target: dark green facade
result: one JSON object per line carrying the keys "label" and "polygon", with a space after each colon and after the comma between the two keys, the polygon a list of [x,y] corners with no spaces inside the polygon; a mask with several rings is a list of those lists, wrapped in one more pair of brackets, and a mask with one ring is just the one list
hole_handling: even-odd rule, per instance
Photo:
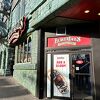
{"label": "dark green facade", "polygon": [[[32,52],[31,58],[32,56],[32,62],[30,63],[17,63],[16,58],[17,60],[17,50],[18,46],[17,45],[13,48],[15,48],[15,59],[14,61],[15,63],[13,67],[14,69],[13,73],[13,77],[16,79],[23,85],[28,89],[31,91],[34,96],[38,95],[38,93],[36,93],[37,89],[37,70],[39,66],[39,58],[40,60],[39,55],[40,55],[39,52],[40,45],[39,41],[40,35],[40,30],[34,30],[36,29],[35,25],[42,21],[42,20],[48,16],[57,9],[64,4],[68,2],[65,0],[61,1],[57,0],[35,0],[37,1],[31,0],[20,0],[20,1],[16,3],[14,0],[13,2],[15,2],[15,8],[13,5],[12,11],[10,15],[9,25],[8,27],[11,32],[12,30],[20,20],[23,16],[26,16],[28,20],[29,21],[27,30],[24,36],[27,37],[28,34],[31,34],[32,36],[32,50],[31,54]],[[19,5],[23,5],[22,7]],[[23,11],[24,9],[24,13]],[[33,6],[34,5],[36,6]]]}
{"label": "dark green facade", "polygon": [[[9,47],[13,47],[15,50],[14,55],[14,62],[13,69],[14,69],[13,73],[13,77],[17,80],[33,94],[33,96],[37,96],[40,98],[47,98],[47,82],[46,84],[47,76],[47,71],[46,73],[47,67],[47,58],[46,54],[48,54],[48,52],[53,54],[54,52],[58,50],[62,52],[68,49],[67,47],[63,48],[63,49],[58,47],[57,49],[53,48],[48,48],[46,47],[47,43],[47,38],[50,37],[57,37],[59,36],[55,35],[57,26],[58,27],[63,27],[61,26],[67,27],[66,29],[68,33],[66,34],[69,35],[70,35],[69,33],[72,33],[75,35],[77,35],[77,32],[85,32],[90,33],[92,43],[91,47],[86,47],[87,52],[88,50],[87,48],[91,51],[92,55],[92,60],[93,74],[92,79],[93,77],[93,94],[92,94],[94,99],[92,100],[99,100],[99,88],[98,88],[100,84],[99,79],[99,56],[99,44],[100,38],[99,40],[99,35],[97,35],[100,31],[100,22],[87,20],[74,19],[62,17],[58,15],[65,10],[63,9],[67,9],[73,6],[79,2],[79,0],[33,0],[19,0],[14,6],[10,15],[10,19],[8,21],[9,25],[8,23],[9,34],[10,34],[24,16],[27,18],[27,23],[26,21],[27,26],[23,36],[19,39],[17,45],[16,42],[14,46],[10,45]],[[19,47],[18,47],[21,42],[29,36],[33,37],[32,38],[31,45],[31,62],[24,63],[18,63],[18,51]],[[52,97],[52,96],[49,98],[58,98],[59,100],[59,97]],[[96,37],[95,37],[93,33],[97,34],[96,35]],[[9,56],[9,52],[7,56],[6,54],[7,58]],[[6,57],[6,61],[8,61]],[[13,0],[14,3],[15,0]],[[75,34],[73,32],[76,32]],[[7,70],[7,65],[6,68]],[[0,70],[3,71],[5,70]],[[61,98],[64,99],[66,98]],[[92,30],[91,28],[92,26]]]}

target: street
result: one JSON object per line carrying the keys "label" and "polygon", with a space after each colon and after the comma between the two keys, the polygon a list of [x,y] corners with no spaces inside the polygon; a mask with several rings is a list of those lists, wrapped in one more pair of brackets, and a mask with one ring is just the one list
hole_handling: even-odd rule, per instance
{"label": "street", "polygon": [[0,76],[0,100],[39,100],[37,99],[34,97],[33,97],[31,93],[17,82],[13,77],[9,76],[5,77],[6,76]]}

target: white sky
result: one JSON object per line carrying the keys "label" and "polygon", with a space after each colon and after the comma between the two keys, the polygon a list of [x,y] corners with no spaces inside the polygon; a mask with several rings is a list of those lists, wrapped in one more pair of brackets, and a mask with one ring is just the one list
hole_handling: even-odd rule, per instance
{"label": "white sky", "polygon": [[3,0],[0,0],[1,3]]}

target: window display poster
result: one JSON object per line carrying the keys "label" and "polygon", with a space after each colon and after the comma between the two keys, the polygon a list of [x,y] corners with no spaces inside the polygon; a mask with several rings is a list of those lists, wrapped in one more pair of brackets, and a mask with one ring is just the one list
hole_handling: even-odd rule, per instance
{"label": "window display poster", "polygon": [[50,78],[51,70],[51,54],[47,54],[47,97],[51,97],[51,76]]}
{"label": "window display poster", "polygon": [[70,97],[70,87],[69,72],[69,54],[55,54],[53,60],[53,68],[54,66],[53,70],[54,68],[52,75],[53,73],[53,90],[54,96],[65,97]]}
{"label": "window display poster", "polygon": [[[48,54],[47,57],[47,97],[51,97],[51,74],[52,74],[53,82],[52,85],[53,83],[53,96],[66,97],[70,97],[70,87],[69,72],[69,54],[54,54],[53,57],[53,61],[52,63],[54,64],[51,64],[51,58],[51,54]],[[51,65],[53,66],[53,71],[51,72]]]}

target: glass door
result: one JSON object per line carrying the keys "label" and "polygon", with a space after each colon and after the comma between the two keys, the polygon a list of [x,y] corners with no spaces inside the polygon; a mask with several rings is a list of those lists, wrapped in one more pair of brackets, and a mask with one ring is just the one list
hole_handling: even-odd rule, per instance
{"label": "glass door", "polygon": [[55,97],[66,98],[70,98],[72,100],[83,100],[81,99],[91,100],[93,94],[92,93],[92,74],[91,57],[91,53],[83,53],[85,52],[77,53],[72,53],[68,52],[70,53],[59,53],[47,54],[47,97],[53,98]]}
{"label": "glass door", "polygon": [[[91,75],[91,68],[92,70],[91,61],[91,57],[90,53],[78,53],[74,54],[71,54],[71,60],[72,58],[71,67],[71,72],[72,86],[72,96],[73,100],[76,99],[74,100],[78,99],[77,100],[88,98],[90,97],[91,98],[92,96],[92,91],[91,78],[92,80]],[[91,100],[92,100],[92,99],[88,99]]]}

